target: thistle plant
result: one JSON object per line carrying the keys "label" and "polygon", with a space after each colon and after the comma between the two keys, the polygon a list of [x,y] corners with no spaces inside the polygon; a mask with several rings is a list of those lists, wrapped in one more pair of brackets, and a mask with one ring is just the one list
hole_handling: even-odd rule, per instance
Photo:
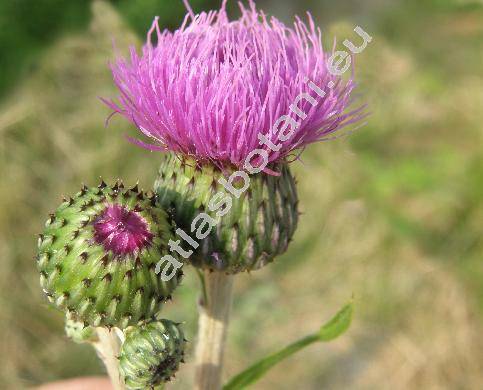
{"label": "thistle plant", "polygon": [[[296,182],[289,166],[307,145],[330,138],[332,133],[357,122],[365,115],[362,107],[351,108],[355,82],[329,70],[330,54],[323,49],[320,32],[309,15],[306,23],[297,17],[291,28],[257,10],[252,0],[247,7],[240,3],[241,18],[229,21],[224,0],[220,10],[195,14],[185,0],[188,12],[180,28],[174,32],[162,31],[156,17],[140,54],[132,47],[129,59],[120,57],[111,65],[114,81],[120,93],[117,99],[102,99],[107,106],[134,124],[148,140],[130,138],[131,142],[148,150],[161,152],[161,162],[152,197],[135,188],[126,191],[121,185],[86,188],[65,202],[52,214],[40,239],[38,260],[42,287],[50,300],[68,314],[67,332],[75,340],[95,343],[101,356],[115,356],[118,362],[107,364],[117,388],[155,388],[173,376],[184,353],[184,337],[178,325],[160,318],[160,310],[179,283],[183,268],[192,267],[199,274],[202,290],[199,305],[195,389],[221,389],[221,375],[234,276],[264,267],[286,251],[296,230],[299,215]],[[257,379],[274,364],[313,342],[331,340],[347,328],[351,317],[350,304],[316,334],[309,336],[266,358],[231,380],[224,388],[243,388]],[[116,338],[114,349],[105,347],[106,332]]]}

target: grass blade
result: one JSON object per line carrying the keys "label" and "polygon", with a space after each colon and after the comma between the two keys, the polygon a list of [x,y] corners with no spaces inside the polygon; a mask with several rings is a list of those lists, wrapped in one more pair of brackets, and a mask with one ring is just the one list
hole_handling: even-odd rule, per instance
{"label": "grass blade", "polygon": [[335,339],[346,331],[349,327],[351,322],[353,309],[353,303],[351,302],[343,307],[331,320],[321,327],[317,333],[305,337],[289,345],[281,350],[262,359],[234,377],[223,387],[223,390],[236,390],[243,389],[252,384],[258,380],[275,365],[311,344],[317,342],[326,342]]}

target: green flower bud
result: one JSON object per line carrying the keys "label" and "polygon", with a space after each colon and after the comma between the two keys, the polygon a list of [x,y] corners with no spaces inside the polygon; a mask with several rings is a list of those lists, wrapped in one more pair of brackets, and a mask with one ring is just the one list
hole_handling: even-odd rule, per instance
{"label": "green flower bud", "polygon": [[153,317],[160,309],[163,302],[169,299],[181,276],[181,271],[168,281],[163,281],[155,271],[157,264],[168,251],[167,242],[172,236],[172,226],[165,212],[154,206],[154,197],[150,197],[135,187],[125,191],[122,183],[109,187],[103,182],[96,188],[83,187],[74,197],[64,201],[56,211],[51,214],[39,239],[37,260],[42,288],[51,302],[68,313],[68,318],[91,325],[123,328]]}
{"label": "green flower bud", "polygon": [[[160,166],[158,178],[155,183],[158,204],[172,214],[177,226],[186,234],[178,234],[185,242],[182,249],[191,253],[189,258],[192,265],[201,268],[234,273],[257,269],[272,261],[275,256],[285,252],[297,226],[298,216],[297,206],[298,202],[295,182],[288,165],[281,163],[269,167],[280,175],[271,175],[263,172],[250,176],[239,171],[223,171],[210,164],[201,165],[190,159],[181,159],[173,155],[167,155]],[[192,240],[185,240],[187,234]]]}
{"label": "green flower bud", "polygon": [[129,328],[126,332],[126,338],[121,348],[120,355],[120,371],[124,378],[126,386],[130,389],[141,389],[152,388],[170,380],[174,375],[178,369],[179,363],[183,361],[185,341],[182,331],[178,324],[168,320],[163,319],[158,321],[153,321],[142,325]]}

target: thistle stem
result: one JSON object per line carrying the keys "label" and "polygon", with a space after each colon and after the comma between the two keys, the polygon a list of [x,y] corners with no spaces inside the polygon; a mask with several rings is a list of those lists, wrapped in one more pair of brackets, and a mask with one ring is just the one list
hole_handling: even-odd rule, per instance
{"label": "thistle stem", "polygon": [[103,362],[111,381],[114,390],[125,390],[125,386],[121,378],[119,371],[119,363],[118,359],[120,348],[120,341],[114,330],[108,330],[108,329],[100,327],[96,329],[98,336],[98,341],[93,343],[93,345],[96,350],[99,357]]}
{"label": "thistle stem", "polygon": [[199,306],[199,314],[198,337],[196,349],[196,367],[195,390],[220,390],[221,386],[224,349],[227,333],[232,296],[233,276],[224,274],[223,272],[212,272],[204,271],[205,291],[205,297],[200,299]]}

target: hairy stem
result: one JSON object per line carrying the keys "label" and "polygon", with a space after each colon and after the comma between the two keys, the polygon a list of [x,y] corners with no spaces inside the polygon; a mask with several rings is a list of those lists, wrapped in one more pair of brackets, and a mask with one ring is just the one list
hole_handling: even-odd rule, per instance
{"label": "hairy stem", "polygon": [[108,329],[100,327],[96,329],[98,336],[98,341],[93,343],[99,357],[103,362],[106,368],[108,374],[111,380],[112,384],[114,390],[124,390],[125,386],[120,376],[119,369],[119,363],[118,359],[120,347],[120,341],[114,330],[108,330]]}
{"label": "hairy stem", "polygon": [[224,348],[228,326],[232,292],[233,280],[233,276],[225,274],[221,272],[211,272],[205,271],[204,276],[205,286],[205,296],[200,299],[199,306],[199,316],[198,337],[196,349],[196,367],[195,390],[217,390],[221,389],[221,377],[223,365],[223,360]]}

